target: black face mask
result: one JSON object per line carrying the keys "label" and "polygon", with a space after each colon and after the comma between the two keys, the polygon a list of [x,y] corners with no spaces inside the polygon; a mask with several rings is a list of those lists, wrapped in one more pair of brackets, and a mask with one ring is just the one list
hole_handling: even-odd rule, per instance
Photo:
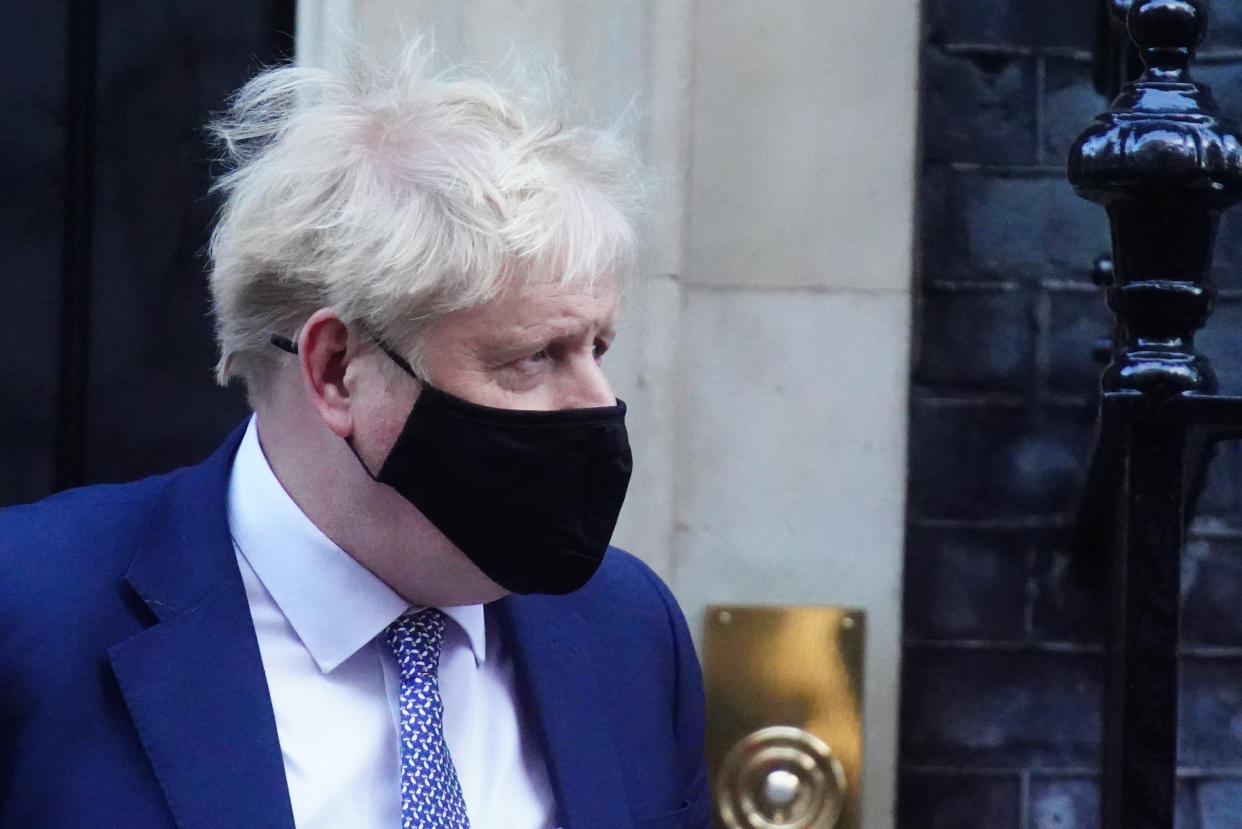
{"label": "black face mask", "polygon": [[[511,592],[563,594],[581,588],[598,569],[614,529],[631,475],[632,459],[624,419],[626,408],[622,400],[609,407],[547,411],[509,410],[478,405],[448,394],[422,381],[402,357],[381,344],[382,350],[423,387],[387,459],[374,479],[395,489],[415,506],[489,578]],[[279,347],[291,346],[288,340],[272,338]]]}

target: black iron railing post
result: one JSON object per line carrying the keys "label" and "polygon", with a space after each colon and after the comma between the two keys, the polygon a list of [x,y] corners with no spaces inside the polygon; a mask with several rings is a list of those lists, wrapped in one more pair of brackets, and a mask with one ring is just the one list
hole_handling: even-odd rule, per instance
{"label": "black iron railing post", "polygon": [[1113,637],[1109,653],[1109,698],[1105,718],[1105,736],[1103,825],[1108,829],[1173,829],[1177,751],[1179,600],[1180,589],[1179,554],[1183,544],[1182,470],[1185,444],[1185,425],[1175,420],[1143,417],[1128,425],[1124,441],[1123,495],[1118,516],[1118,546],[1125,554],[1116,556],[1111,580]]}
{"label": "black iron railing post", "polygon": [[1180,558],[1184,540],[1187,459],[1203,448],[1203,435],[1221,436],[1242,422],[1242,399],[1216,397],[1216,379],[1206,358],[1194,349],[1194,334],[1211,312],[1213,294],[1208,276],[1221,212],[1242,198],[1242,151],[1234,128],[1218,118],[1209,90],[1189,79],[1188,67],[1205,26],[1202,0],[1106,0],[1127,18],[1125,23],[1146,68],[1138,80],[1124,85],[1109,111],[1098,117],[1076,142],[1069,161],[1069,177],[1079,194],[1107,208],[1113,236],[1113,282],[1107,293],[1122,335],[1103,377],[1098,443],[1090,481],[1117,483],[1117,493],[1089,493],[1084,522],[1112,530],[1080,538],[1105,538],[1111,549],[1109,671],[1106,702],[1102,824],[1105,829],[1169,829],[1173,828],[1177,751]]}

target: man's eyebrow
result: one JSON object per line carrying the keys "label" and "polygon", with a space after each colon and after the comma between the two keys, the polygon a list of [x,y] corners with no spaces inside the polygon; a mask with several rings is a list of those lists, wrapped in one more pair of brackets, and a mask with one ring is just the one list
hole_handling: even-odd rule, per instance
{"label": "man's eyebrow", "polygon": [[541,320],[534,324],[495,330],[485,337],[482,346],[486,352],[500,355],[570,338],[576,338],[594,330],[594,336],[610,341],[616,337],[616,314],[604,319],[566,321],[562,319]]}
{"label": "man's eyebrow", "polygon": [[552,340],[581,335],[593,330],[601,335],[614,336],[617,318],[615,313],[607,316],[595,317],[588,319],[567,316],[541,320],[532,325],[522,327],[521,334],[530,334],[537,339],[548,339]]}

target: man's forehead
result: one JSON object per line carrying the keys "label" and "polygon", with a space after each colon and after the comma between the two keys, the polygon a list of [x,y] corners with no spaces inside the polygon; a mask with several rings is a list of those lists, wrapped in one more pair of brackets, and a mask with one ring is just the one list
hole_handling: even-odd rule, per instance
{"label": "man's forehead", "polygon": [[570,333],[581,328],[610,329],[614,324],[619,308],[618,296],[611,280],[599,280],[591,284],[537,284],[509,290],[463,313],[461,323],[483,326],[481,333],[540,328]]}

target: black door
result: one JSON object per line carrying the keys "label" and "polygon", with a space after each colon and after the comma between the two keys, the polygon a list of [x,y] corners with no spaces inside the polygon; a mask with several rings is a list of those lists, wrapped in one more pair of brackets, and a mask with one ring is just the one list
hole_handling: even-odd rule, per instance
{"label": "black door", "polygon": [[216,204],[207,194],[213,155],[202,127],[249,74],[292,53],[294,0],[43,0],[6,5],[0,32],[0,289],[0,505],[29,501],[71,485],[131,479],[201,459],[246,415],[241,391],[216,388],[212,372],[215,354],[205,282],[204,250]]}

